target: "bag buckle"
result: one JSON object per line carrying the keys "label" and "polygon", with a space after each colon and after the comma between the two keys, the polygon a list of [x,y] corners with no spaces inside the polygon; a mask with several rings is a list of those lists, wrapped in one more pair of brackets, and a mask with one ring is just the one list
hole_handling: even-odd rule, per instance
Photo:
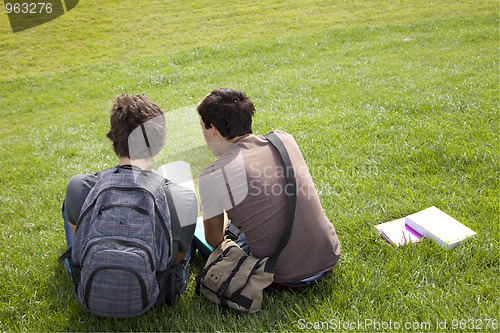
{"label": "bag buckle", "polygon": [[223,282],[220,287],[216,292],[217,297],[220,299],[222,298],[222,296],[229,284],[229,283],[227,280]]}

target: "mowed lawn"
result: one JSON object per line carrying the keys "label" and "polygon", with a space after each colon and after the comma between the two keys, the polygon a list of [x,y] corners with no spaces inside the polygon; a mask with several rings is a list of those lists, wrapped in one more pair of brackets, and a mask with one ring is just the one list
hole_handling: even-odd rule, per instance
{"label": "mowed lawn", "polygon": [[[107,1],[81,0],[73,10],[51,22],[13,34],[3,6],[0,16],[0,331],[377,331],[497,331],[499,321],[499,3],[491,0],[387,1],[344,0],[268,1]],[[187,292],[176,305],[159,307],[136,319],[102,319],[84,311],[72,295],[72,283],[57,258],[66,250],[60,209],[68,179],[74,174],[92,172],[118,164],[105,134],[109,127],[109,109],[115,97],[122,92],[133,94],[146,93],[166,110],[170,129],[166,147],[155,161],[155,166],[180,158],[192,164],[194,177],[213,158],[205,146],[194,107],[210,91],[221,86],[244,90],[255,103],[254,133],[263,134],[278,127],[292,134],[301,148],[328,217],[335,227],[342,245],[342,257],[330,279],[299,293],[266,294],[261,314],[238,316],[226,314],[194,292],[194,278],[203,261],[195,256]],[[434,205],[476,231],[478,235],[449,251],[426,239],[415,245],[392,249],[376,232],[373,225],[399,218]]]}

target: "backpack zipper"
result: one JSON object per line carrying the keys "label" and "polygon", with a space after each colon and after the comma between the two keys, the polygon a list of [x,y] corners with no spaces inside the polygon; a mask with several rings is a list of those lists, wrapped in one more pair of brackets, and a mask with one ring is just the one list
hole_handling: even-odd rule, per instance
{"label": "backpack zipper", "polygon": [[98,216],[101,216],[104,211],[114,208],[119,207],[124,207],[133,209],[142,214],[147,215],[149,216],[149,212],[146,210],[136,205],[126,204],[112,204],[110,205],[101,207],[101,208],[98,213]]}
{"label": "backpack zipper", "polygon": [[[162,227],[164,234],[167,236],[169,235],[168,230],[162,216],[159,211],[158,207],[157,206],[155,202],[155,211],[160,221],[160,224]],[[172,245],[170,242],[170,237],[167,237],[167,240],[169,245],[168,257],[170,258],[172,254]]]}
{"label": "backpack zipper", "polygon": [[96,204],[97,200],[97,198],[96,198],[91,205],[88,206],[85,210],[80,216],[77,222],[77,230],[80,224],[83,219]]}
{"label": "backpack zipper", "polygon": [[131,241],[127,241],[118,239],[113,239],[107,238],[105,239],[97,240],[87,247],[84,253],[83,254],[82,259],[79,266],[83,266],[83,263],[91,248],[97,245],[105,243],[110,243],[128,247],[135,247],[139,248],[145,252],[148,256],[150,264],[151,270],[152,271],[154,271],[154,264],[152,255],[148,248],[141,244],[136,242]]}

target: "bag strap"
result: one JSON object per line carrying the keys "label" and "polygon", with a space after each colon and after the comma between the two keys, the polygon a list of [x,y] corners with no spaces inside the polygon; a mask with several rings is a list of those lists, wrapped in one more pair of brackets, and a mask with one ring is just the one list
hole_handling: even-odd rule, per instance
{"label": "bag strap", "polygon": [[[175,300],[176,296],[174,288],[174,267],[175,257],[172,257],[171,262],[168,266],[167,270],[169,271],[166,277],[163,285],[160,289],[160,293],[157,300],[156,304],[160,304],[164,302],[171,305]],[[170,215],[171,223],[175,223],[180,226],[180,224],[177,212],[174,203],[170,188],[171,181],[164,179],[160,183],[160,187],[164,190]]]}
{"label": "bag strap", "polygon": [[270,132],[265,136],[278,151],[285,165],[285,172],[286,184],[284,193],[287,195],[288,203],[288,220],[287,225],[283,234],[273,255],[271,255],[266,263],[265,270],[267,272],[274,272],[276,260],[289,241],[291,235],[295,216],[296,202],[296,179],[290,157],[285,146],[279,137],[274,132]]}
{"label": "bag strap", "polygon": [[216,292],[217,297],[221,300],[225,291],[229,285],[232,280],[235,276],[243,264],[248,258],[248,257],[249,256],[245,255],[240,258],[238,262],[231,272],[227,279],[221,284]]}
{"label": "bag strap", "polygon": [[170,187],[171,183],[169,180],[164,180],[162,183],[162,187],[165,193],[166,198],[167,200],[167,204],[169,209],[171,221],[177,225],[180,225],[180,223],[176,208],[174,202]]}
{"label": "bag strap", "polygon": [[[181,226],[178,214],[175,206],[174,201],[170,187],[173,183],[169,180],[167,179],[163,179],[160,185],[160,186],[164,191],[166,198],[171,220],[171,225],[175,224]],[[175,258],[174,256],[172,259],[172,267],[174,266]],[[173,251],[172,254],[174,254]]]}

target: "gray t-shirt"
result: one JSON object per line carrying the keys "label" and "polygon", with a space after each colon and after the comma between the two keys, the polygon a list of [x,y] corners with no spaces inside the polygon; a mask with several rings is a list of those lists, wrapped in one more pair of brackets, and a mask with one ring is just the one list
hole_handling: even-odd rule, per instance
{"label": "gray t-shirt", "polygon": [[[180,224],[172,223],[172,232],[174,243],[174,250],[183,253],[187,252],[192,241],[198,212],[198,205],[195,193],[187,188],[176,184],[170,184],[169,187],[174,201],[177,214],[179,218]],[[83,174],[73,176],[69,181],[66,188],[65,207],[66,214],[69,223],[76,225],[84,202],[88,194],[97,182],[97,173]]]}
{"label": "gray t-shirt", "polygon": [[[259,258],[269,256],[273,254],[287,224],[288,210],[287,194],[291,189],[286,185],[285,176],[288,171],[285,167],[279,153],[264,136],[249,135],[234,143],[229,150],[213,163],[205,168],[199,176],[199,189],[203,219],[209,219],[226,211],[231,222],[245,234],[252,255]],[[282,131],[275,131],[286,147],[292,163],[297,185],[297,196],[295,218],[291,237],[287,245],[277,260],[274,281],[279,282],[298,281],[331,270],[337,263],[340,256],[340,244],[334,227],[324,212],[306,164],[298,147],[292,136]]]}

